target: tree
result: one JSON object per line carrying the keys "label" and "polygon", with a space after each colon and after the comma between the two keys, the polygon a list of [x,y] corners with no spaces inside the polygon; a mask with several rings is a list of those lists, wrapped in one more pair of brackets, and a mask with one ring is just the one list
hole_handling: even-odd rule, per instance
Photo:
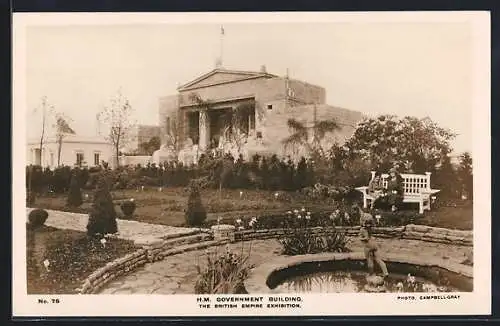
{"label": "tree", "polygon": [[71,128],[68,122],[69,119],[65,117],[62,114],[58,113],[56,115],[56,121],[55,125],[56,131],[56,138],[58,146],[57,161],[57,165],[60,166],[61,154],[63,142],[64,139],[67,134],[75,134],[74,130]]}
{"label": "tree", "polygon": [[160,149],[161,145],[161,142],[159,137],[155,136],[156,137],[153,137],[148,141],[140,144],[140,148],[141,152],[147,155],[152,155],[156,150]]}
{"label": "tree", "polygon": [[367,118],[359,124],[352,137],[346,142],[345,147],[351,156],[359,157],[372,163],[372,169],[387,170],[393,163],[397,162],[416,173],[422,173],[434,169],[438,163],[442,162],[444,157],[451,152],[450,141],[456,136],[451,131],[440,127],[429,118],[419,119],[415,117],[405,117],[401,119],[392,115],[383,115],[376,118]]}
{"label": "tree", "polygon": [[82,205],[83,201],[82,199],[81,188],[79,177],[78,169],[75,169],[71,177],[70,185],[67,200],[67,205],[70,207],[78,207]]}
{"label": "tree", "polygon": [[109,134],[107,138],[113,146],[116,158],[116,166],[119,167],[119,161],[120,149],[127,144],[131,137],[130,132],[135,124],[132,121],[132,116],[133,110],[128,99],[123,95],[121,89],[117,93],[115,97],[111,99],[109,106],[106,106],[99,114],[99,119],[109,126]]}
{"label": "tree", "polygon": [[460,160],[459,164],[458,173],[463,189],[467,195],[468,199],[473,199],[473,175],[472,158],[469,152],[465,152],[460,155]]}
{"label": "tree", "polygon": [[304,146],[308,152],[314,155],[315,154],[324,151],[320,144],[325,138],[327,134],[332,133],[340,129],[339,124],[333,119],[318,121],[314,121],[312,125],[308,126],[300,121],[293,119],[288,119],[287,124],[292,131],[291,135],[284,139],[283,142],[285,148],[291,146]]}
{"label": "tree", "polygon": [[435,172],[435,176],[431,179],[433,183],[433,188],[441,189],[440,193],[440,197],[444,198],[455,199],[460,196],[458,194],[460,191],[459,181],[457,177],[457,174],[454,168],[449,155],[444,155],[439,167]]}
{"label": "tree", "polygon": [[172,119],[172,117],[166,117],[164,122],[165,124],[165,131],[164,133],[165,137],[164,141],[165,145],[169,148],[174,152],[177,158],[179,151],[182,149],[181,136],[180,120],[176,117]]}
{"label": "tree", "polygon": [[117,232],[116,212],[111,194],[109,189],[110,187],[108,178],[105,172],[102,172],[98,179],[93,201],[91,212],[89,214],[89,218],[87,226],[87,232],[89,236],[99,235],[112,234]]}
{"label": "tree", "polygon": [[205,221],[207,216],[206,211],[202,203],[199,189],[197,185],[191,182],[189,196],[187,204],[187,208],[185,212],[185,217],[187,225],[192,226],[201,226],[204,221]]}
{"label": "tree", "polygon": [[40,112],[42,116],[40,140],[39,147],[39,154],[40,164],[43,165],[42,158],[43,145],[45,141],[46,132],[47,124],[47,119],[48,121],[50,115],[53,114],[54,110],[54,106],[48,103],[47,97],[43,96],[41,100],[41,103],[39,107],[35,108],[35,112],[41,111]]}

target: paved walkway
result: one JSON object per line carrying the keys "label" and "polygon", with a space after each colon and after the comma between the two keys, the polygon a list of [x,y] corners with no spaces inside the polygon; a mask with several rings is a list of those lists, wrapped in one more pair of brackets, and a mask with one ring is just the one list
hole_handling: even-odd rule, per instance
{"label": "paved walkway", "polygon": [[[193,231],[189,228],[176,227],[144,223],[133,221],[117,219],[118,231],[117,237],[123,239],[134,241],[146,237],[160,237],[173,234],[187,234]],[[86,232],[86,228],[88,220],[88,215],[86,214],[75,213],[51,210],[47,210],[49,216],[45,224],[48,226],[64,229],[68,229]],[[27,216],[32,209],[33,208],[27,208]]]}
{"label": "paved walkway", "polygon": [[[134,272],[113,281],[106,286],[101,293],[106,294],[193,294],[197,276],[197,265],[206,266],[206,251],[193,251],[167,257],[165,260],[145,265]],[[463,262],[472,248],[412,240],[390,239],[377,239],[382,254],[386,252],[404,253],[414,256],[421,256],[425,258],[448,260],[458,263]],[[251,243],[250,263],[258,265],[272,259],[280,254],[281,247],[278,241],[274,239],[267,240],[256,240],[249,242],[229,244],[229,248],[240,253],[243,245],[244,252],[248,254]],[[362,251],[362,244],[354,239],[349,247],[354,251]],[[227,249],[223,247],[217,250],[223,251]]]}

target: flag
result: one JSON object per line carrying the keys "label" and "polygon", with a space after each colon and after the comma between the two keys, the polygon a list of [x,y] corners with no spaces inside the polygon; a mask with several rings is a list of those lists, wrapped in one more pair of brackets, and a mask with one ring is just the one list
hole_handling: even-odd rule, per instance
{"label": "flag", "polygon": [[225,32],[223,27],[221,24],[221,35],[225,35]]}

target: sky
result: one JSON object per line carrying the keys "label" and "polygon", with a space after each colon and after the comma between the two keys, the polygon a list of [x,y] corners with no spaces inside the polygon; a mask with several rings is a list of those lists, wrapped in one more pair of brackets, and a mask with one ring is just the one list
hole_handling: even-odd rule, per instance
{"label": "sky", "polygon": [[470,24],[463,22],[382,22],[258,23],[209,23],[187,24],[29,26],[26,31],[26,102],[28,138],[39,137],[41,121],[39,114],[33,112],[44,95],[57,111],[62,112],[72,120],[71,125],[77,134],[92,136],[97,132],[96,115],[121,88],[134,109],[136,122],[143,124],[158,124],[159,97],[175,94],[178,86],[214,69],[216,58],[220,55],[221,43],[220,25],[224,25],[223,50],[223,66],[227,69],[258,71],[263,64],[269,73],[284,76],[288,68],[290,77],[321,86],[326,89],[328,104],[362,112],[367,115],[392,114],[403,116],[429,117],[443,127],[448,128],[459,135],[452,144],[456,153],[472,150],[472,122],[473,42]]}

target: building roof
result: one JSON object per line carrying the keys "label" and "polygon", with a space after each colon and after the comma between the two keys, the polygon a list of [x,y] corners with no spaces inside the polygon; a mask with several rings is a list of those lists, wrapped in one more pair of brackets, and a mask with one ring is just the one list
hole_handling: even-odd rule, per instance
{"label": "building roof", "polygon": [[[72,134],[66,134],[63,139],[63,143],[81,143],[104,144],[109,144],[111,143],[105,139],[107,138],[100,136],[84,136]],[[45,144],[50,143],[56,143],[57,141],[56,136],[47,136],[44,141]],[[39,144],[41,139],[29,139],[27,143],[28,145]]]}
{"label": "building roof", "polygon": [[205,87],[245,80],[259,78],[274,78],[278,76],[262,71],[258,72],[254,71],[248,71],[230,70],[221,68],[217,68],[185,84],[178,87],[177,89],[179,92]]}

